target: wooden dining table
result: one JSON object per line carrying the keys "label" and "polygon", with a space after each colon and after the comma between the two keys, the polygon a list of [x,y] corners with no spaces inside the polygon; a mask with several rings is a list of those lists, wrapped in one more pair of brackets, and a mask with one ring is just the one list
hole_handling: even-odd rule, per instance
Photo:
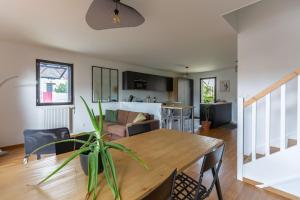
{"label": "wooden dining table", "polygon": [[[111,150],[116,167],[118,178],[118,182],[122,200],[138,200],[143,198],[157,187],[176,169],[180,172],[184,170],[213,149],[223,144],[223,140],[198,135],[188,134],[184,134],[174,130],[161,129],[135,136],[121,139],[113,142],[122,144],[135,151],[147,164],[149,168],[148,170],[144,168],[138,163],[125,154],[115,150]],[[3,200],[53,200],[64,199],[81,200],[85,199],[87,188],[87,178],[84,174],[80,165],[79,158],[75,159],[47,182],[39,186],[35,186],[39,181],[50,173],[72,153],[67,153],[58,156],[48,157],[41,160],[35,160],[30,162],[26,165],[18,164],[0,167],[0,199]],[[97,199],[102,200],[113,200],[113,196],[102,174],[99,174],[99,189]]]}

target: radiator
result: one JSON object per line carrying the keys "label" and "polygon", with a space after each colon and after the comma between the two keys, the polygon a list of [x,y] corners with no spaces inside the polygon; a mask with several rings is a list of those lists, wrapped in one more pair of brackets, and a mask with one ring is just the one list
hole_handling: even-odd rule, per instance
{"label": "radiator", "polygon": [[44,128],[47,129],[57,128],[66,127],[71,131],[69,132],[73,132],[73,115],[74,107],[63,107],[59,106],[57,107],[50,107],[44,108]]}

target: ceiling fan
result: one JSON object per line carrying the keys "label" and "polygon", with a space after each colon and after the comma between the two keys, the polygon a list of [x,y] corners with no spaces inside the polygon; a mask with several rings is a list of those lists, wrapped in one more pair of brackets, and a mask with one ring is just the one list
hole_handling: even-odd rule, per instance
{"label": "ceiling fan", "polygon": [[135,27],[143,24],[145,20],[143,16],[135,9],[123,3],[119,0],[94,0],[90,6],[86,15],[86,22],[92,29],[99,30],[118,28],[127,27]]}

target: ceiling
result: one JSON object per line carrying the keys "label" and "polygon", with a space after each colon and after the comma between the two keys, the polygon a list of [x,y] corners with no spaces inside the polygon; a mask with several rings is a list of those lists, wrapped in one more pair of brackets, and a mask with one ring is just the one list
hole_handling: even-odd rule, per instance
{"label": "ceiling", "polygon": [[85,15],[92,0],[1,0],[0,5],[0,40],[11,40],[30,44],[46,46],[78,52],[104,58],[141,66],[163,69],[168,71],[185,72],[184,66],[190,66],[190,72],[199,72],[220,69],[235,66],[235,61],[237,57],[237,40],[235,32],[223,19],[222,15],[250,4],[258,0],[143,0],[122,0],[135,8],[146,18],[145,23],[138,27],[97,31],[90,28],[85,21]]}

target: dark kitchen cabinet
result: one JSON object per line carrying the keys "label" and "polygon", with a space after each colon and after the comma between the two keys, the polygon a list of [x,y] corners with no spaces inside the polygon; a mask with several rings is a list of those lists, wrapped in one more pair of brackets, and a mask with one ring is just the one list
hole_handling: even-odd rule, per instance
{"label": "dark kitchen cabinet", "polygon": [[200,104],[200,117],[201,121],[207,120],[206,119],[205,115],[206,117],[205,107],[209,106],[209,121],[213,122],[212,123],[211,126],[212,128],[216,128],[226,124],[228,124],[231,122],[232,116],[232,103],[228,102],[229,103],[222,103],[204,104]]}
{"label": "dark kitchen cabinet", "polygon": [[140,90],[159,91],[173,91],[173,78],[155,75],[141,73],[129,71],[125,71],[122,76],[123,80],[123,84],[122,86],[123,90]]}

